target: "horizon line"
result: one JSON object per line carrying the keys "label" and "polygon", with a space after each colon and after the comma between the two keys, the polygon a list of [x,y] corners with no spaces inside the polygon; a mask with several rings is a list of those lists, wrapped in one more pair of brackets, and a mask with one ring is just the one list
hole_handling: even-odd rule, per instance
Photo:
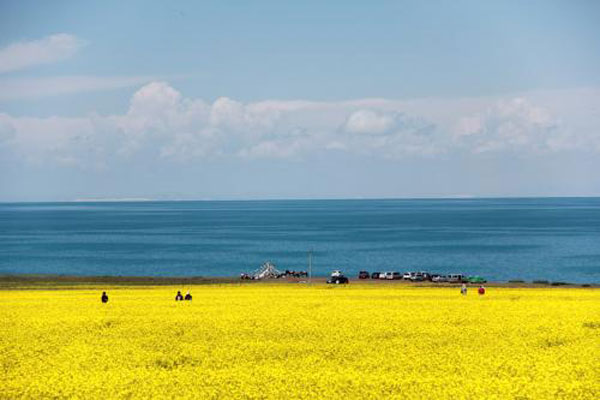
{"label": "horizon line", "polygon": [[174,199],[123,197],[125,198],[81,198],[66,200],[0,200],[0,204],[23,203],[140,203],[163,202],[257,202],[280,201],[342,201],[365,200],[472,200],[515,199],[553,199],[600,198],[600,195],[564,195],[542,196],[525,195],[519,196],[480,196],[459,195],[455,196],[428,196],[406,197],[326,197],[304,198],[300,197],[264,198],[186,198]]}

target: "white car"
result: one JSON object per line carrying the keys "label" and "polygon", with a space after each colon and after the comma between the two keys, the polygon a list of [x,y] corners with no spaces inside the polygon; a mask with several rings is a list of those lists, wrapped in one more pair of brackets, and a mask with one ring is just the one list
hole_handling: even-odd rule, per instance
{"label": "white car", "polygon": [[410,280],[411,278],[411,273],[409,272],[407,272],[402,275],[402,279],[406,280]]}
{"label": "white car", "polygon": [[393,280],[400,279],[400,274],[397,272],[393,272],[387,271],[389,272],[385,272],[385,279],[388,280]]}
{"label": "white car", "polygon": [[335,270],[331,273],[331,277],[334,278],[339,277],[343,275],[340,270]]}

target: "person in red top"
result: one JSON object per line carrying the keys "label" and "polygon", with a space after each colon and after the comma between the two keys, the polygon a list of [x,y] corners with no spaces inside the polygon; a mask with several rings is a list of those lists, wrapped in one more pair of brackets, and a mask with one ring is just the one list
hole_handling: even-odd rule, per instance
{"label": "person in red top", "polygon": [[479,295],[484,295],[485,293],[485,289],[483,285],[481,285],[478,290]]}

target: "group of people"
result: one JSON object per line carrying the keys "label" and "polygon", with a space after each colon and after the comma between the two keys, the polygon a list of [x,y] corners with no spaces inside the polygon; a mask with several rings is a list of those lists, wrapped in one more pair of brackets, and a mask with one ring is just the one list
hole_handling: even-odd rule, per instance
{"label": "group of people", "polygon": [[[467,295],[467,285],[463,283],[461,287],[461,294],[463,295]],[[482,285],[480,285],[478,289],[478,294],[480,295],[484,295],[486,290],[484,286]]]}
{"label": "group of people", "polygon": [[181,294],[181,291],[178,291],[176,297],[175,296],[175,301],[180,301],[187,300],[191,301],[192,299],[192,297],[189,290],[186,294],[185,297]]}
{"label": "group of people", "polygon": [[[184,297],[181,292],[182,291],[178,291],[176,296],[175,299],[177,301],[184,301],[182,300],[190,301],[192,300],[192,296],[189,290]],[[101,301],[103,303],[108,303],[108,297],[107,293],[104,291],[102,292]]]}

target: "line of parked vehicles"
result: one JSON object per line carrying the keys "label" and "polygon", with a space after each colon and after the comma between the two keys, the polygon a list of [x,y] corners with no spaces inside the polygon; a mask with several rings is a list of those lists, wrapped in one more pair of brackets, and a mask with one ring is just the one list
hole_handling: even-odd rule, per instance
{"label": "line of parked vehicles", "polygon": [[487,281],[482,276],[468,276],[461,274],[450,274],[446,275],[438,274],[434,274],[423,271],[406,272],[402,274],[396,271],[374,272],[370,273],[367,271],[360,271],[358,275],[358,279],[369,279],[392,280],[406,280],[415,282],[428,281],[442,283],[442,282],[457,283],[486,283]]}
{"label": "line of parked vehicles", "polygon": [[[414,282],[430,281],[440,283],[446,282],[451,283],[469,283],[478,284],[487,283],[486,279],[480,276],[468,276],[461,274],[450,274],[446,275],[438,274],[433,274],[425,271],[400,273],[396,271],[376,272],[369,273],[368,271],[359,271],[358,279],[363,280],[367,279],[390,280],[406,280]],[[327,282],[330,284],[342,284],[349,283],[349,279],[339,270],[334,270]]]}

